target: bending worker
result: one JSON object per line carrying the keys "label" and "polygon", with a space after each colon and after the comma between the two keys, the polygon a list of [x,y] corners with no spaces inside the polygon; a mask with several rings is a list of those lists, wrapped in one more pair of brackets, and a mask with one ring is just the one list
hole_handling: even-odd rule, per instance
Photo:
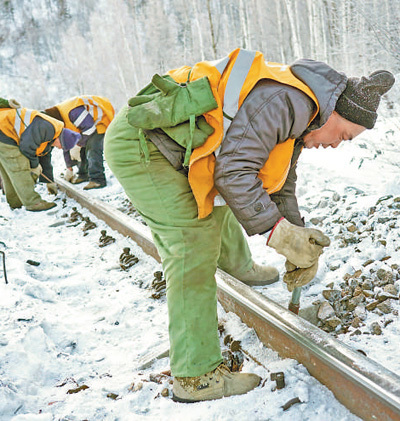
{"label": "bending worker", "polygon": [[374,126],[381,95],[387,92],[394,82],[393,74],[385,71],[374,72],[369,77],[349,78],[321,62],[303,59],[289,66],[265,61],[260,52],[238,49],[219,61],[203,62],[173,70],[163,77],[158,76],[120,111],[109,127],[105,141],[105,155],[109,166],[150,228],[161,258],[167,282],[167,300],[169,315],[170,361],[173,383],[174,400],[184,402],[207,400],[248,392],[259,384],[260,378],[252,373],[231,373],[223,363],[218,334],[217,305],[215,273],[219,267],[247,284],[266,284],[277,281],[277,269],[255,265],[240,226],[250,235],[264,234],[267,244],[287,259],[285,279],[290,290],[311,281],[317,269],[319,256],[330,241],[321,231],[304,227],[295,195],[296,162],[303,147],[335,147]]}
{"label": "bending worker", "polygon": [[[79,134],[64,128],[64,124],[38,111],[20,107],[18,103],[13,109],[13,102],[9,108],[0,108],[0,172],[7,201],[12,208],[19,208],[23,206],[30,211],[40,211],[47,210],[57,205],[53,202],[44,201],[35,190],[35,183],[41,174],[43,169],[38,160],[51,152],[52,147],[68,150],[75,146],[80,138]],[[53,194],[55,190],[55,183],[48,183],[48,191]]]}
{"label": "bending worker", "polygon": [[[65,151],[64,157],[67,168],[64,178],[68,181],[74,184],[79,184],[89,180],[89,182],[84,188],[84,190],[101,188],[106,186],[106,180],[104,172],[103,154],[104,142],[104,135],[108,126],[113,118],[115,113],[112,105],[107,98],[96,96],[83,95],[71,98],[44,111],[48,115],[58,120],[63,121],[67,128],[81,134],[82,138],[75,149],[71,151]],[[78,165],[78,175],[73,175],[73,166]]]}

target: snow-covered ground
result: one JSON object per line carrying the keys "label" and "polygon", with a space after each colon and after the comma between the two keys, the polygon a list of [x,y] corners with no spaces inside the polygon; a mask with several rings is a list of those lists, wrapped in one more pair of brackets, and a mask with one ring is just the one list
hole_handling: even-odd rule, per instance
{"label": "snow-covered ground", "polygon": [[[145,255],[132,241],[109,229],[100,221],[78,206],[78,210],[97,224],[96,228],[83,232],[85,222],[69,222],[75,203],[59,194],[57,209],[42,213],[30,213],[24,210],[11,211],[1,196],[0,205],[1,240],[6,244],[5,248],[8,284],[0,283],[1,320],[0,349],[0,419],[17,421],[46,420],[134,420],[138,419],[165,420],[213,420],[236,419],[263,420],[273,418],[334,420],[339,415],[344,421],[357,419],[334,399],[332,394],[308,374],[304,367],[293,360],[281,360],[276,353],[262,346],[253,332],[245,326],[232,314],[226,314],[219,308],[220,320],[225,329],[221,342],[226,334],[242,342],[242,346],[264,366],[257,365],[253,360],[245,360],[243,370],[258,373],[265,381],[264,385],[248,395],[192,405],[178,404],[159,394],[166,388],[171,391],[170,377],[161,376],[160,383],[149,381],[151,373],[159,374],[169,369],[168,357],[161,359],[147,369],[139,371],[138,367],[155,353],[165,350],[167,339],[167,319],[165,297],[158,300],[152,299],[150,287],[154,272],[161,269],[159,264]],[[126,272],[119,267],[119,257],[124,247],[130,247],[131,251],[140,261]],[[270,372],[285,372],[286,387],[279,391],[272,391],[275,384],[270,378]],[[113,243],[100,249],[99,240],[102,229],[117,240]],[[281,406],[297,396],[302,402],[284,413]],[[27,262],[28,260],[39,263],[38,267]],[[45,188],[41,190],[46,198]]]}
{"label": "snow-covered ground", "polygon": [[[259,342],[254,332],[241,323],[236,316],[219,309],[220,320],[225,330],[221,336],[222,347],[225,335],[230,334],[256,360],[245,358],[242,371],[255,372],[263,378],[262,385],[247,395],[189,405],[174,403],[170,398],[172,388],[168,374],[169,363],[167,357],[155,361],[149,368],[140,369],[141,363],[167,347],[167,316],[165,298],[151,299],[153,274],[162,266],[147,256],[129,239],[110,229],[60,192],[56,199],[58,206],[48,212],[32,213],[23,209],[11,211],[4,198],[0,194],[0,242],[0,250],[5,252],[9,285],[5,285],[0,264],[0,419],[17,421],[78,420],[224,420],[229,419],[252,420],[357,420],[326,388],[309,375],[304,367],[293,360],[282,359]],[[345,279],[361,279],[372,282],[379,269],[392,273],[392,285],[399,290],[399,276],[395,265],[400,265],[399,218],[400,176],[397,122],[379,121],[377,128],[334,150],[305,150],[299,163],[298,198],[308,226],[315,226],[330,235],[332,244],[323,254],[317,276],[311,284],[303,289],[301,307],[312,307],[316,301],[326,301],[322,294],[325,289],[346,289]],[[347,334],[340,332],[340,324],[334,334],[400,375],[400,362],[397,357],[400,341],[399,302],[391,299],[390,312],[366,311],[359,327],[361,334],[351,335],[357,328],[350,327]],[[284,259],[265,246],[264,238],[252,236],[249,240],[255,259],[261,263],[275,264],[283,274]],[[121,208],[126,195],[108,170],[108,187],[86,193]],[[259,288],[260,292],[285,305],[291,297],[281,282],[268,288]],[[126,272],[119,267],[119,257],[126,246],[140,261]],[[69,222],[74,206],[98,226],[84,232],[85,221]],[[286,388],[274,391],[275,382],[270,380],[270,372],[284,372]],[[117,241],[99,248],[99,239],[103,229]],[[369,328],[374,321],[382,327],[382,335],[372,335]],[[296,396],[302,401],[284,412],[282,406]],[[57,172],[62,170],[61,156],[55,156]],[[37,186],[43,197],[50,199],[44,186]],[[384,287],[373,285],[373,293],[378,294]],[[357,231],[348,229],[355,224]],[[26,262],[40,263],[36,266]]]}
{"label": "snow-covered ground", "polygon": [[[379,121],[375,128],[364,133],[351,142],[344,142],[336,149],[303,150],[298,167],[298,198],[302,214],[305,218],[307,226],[321,229],[331,238],[331,246],[326,249],[320,259],[319,270],[313,282],[302,290],[301,308],[310,308],[326,300],[322,295],[322,291],[332,289],[346,291],[354,278],[360,284],[364,281],[373,283],[371,290],[375,297],[385,291],[384,282],[378,277],[388,277],[399,297],[400,278],[400,159],[398,119]],[[400,308],[398,300],[388,300],[378,310],[361,312],[361,326],[350,328],[347,334],[342,334],[338,325],[336,336],[345,343],[365,352],[368,356],[400,375],[400,361],[396,352],[399,343],[400,321],[398,314]],[[254,255],[260,262],[276,264],[284,273],[284,259],[265,250],[264,239],[258,236],[249,239]],[[291,297],[281,283],[259,291],[285,306]],[[382,330],[382,335],[370,334],[376,322]],[[373,296],[359,304],[363,307],[373,300]]]}

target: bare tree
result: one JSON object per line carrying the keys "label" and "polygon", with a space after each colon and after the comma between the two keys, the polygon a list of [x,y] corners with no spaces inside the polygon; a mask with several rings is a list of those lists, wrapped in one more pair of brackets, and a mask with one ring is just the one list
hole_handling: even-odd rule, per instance
{"label": "bare tree", "polygon": [[207,0],[207,7],[209,23],[210,26],[211,42],[213,54],[213,58],[216,59],[217,57],[216,39],[215,34],[214,28],[213,17],[211,7],[211,0]]}
{"label": "bare tree", "polygon": [[186,64],[190,65],[198,61],[222,57],[237,47],[263,51],[267,60],[289,63],[300,56],[323,60],[342,71],[355,75],[363,74],[374,68],[386,68],[396,73],[400,71],[400,2],[389,0],[210,0],[33,0],[8,1],[0,0],[0,83],[4,95],[15,96],[36,108],[81,93],[96,93],[108,96],[117,107],[150,80],[152,74]]}

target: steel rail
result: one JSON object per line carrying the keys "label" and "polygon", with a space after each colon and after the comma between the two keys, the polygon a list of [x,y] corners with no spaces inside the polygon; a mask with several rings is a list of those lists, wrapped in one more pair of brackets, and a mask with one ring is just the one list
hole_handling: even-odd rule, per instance
{"label": "steel rail", "polygon": [[[305,366],[311,375],[331,390],[337,399],[352,412],[364,420],[379,421],[389,421],[400,420],[400,377],[376,362],[366,357],[293,313],[224,272],[217,270],[218,299],[226,311],[233,311],[250,327],[254,328],[261,341],[267,346],[278,352],[281,357],[294,359]],[[152,240],[149,228],[107,204],[91,197],[65,181],[57,178],[56,181],[60,188],[99,218],[105,221],[110,227],[131,238],[149,255],[160,262],[160,258]]]}

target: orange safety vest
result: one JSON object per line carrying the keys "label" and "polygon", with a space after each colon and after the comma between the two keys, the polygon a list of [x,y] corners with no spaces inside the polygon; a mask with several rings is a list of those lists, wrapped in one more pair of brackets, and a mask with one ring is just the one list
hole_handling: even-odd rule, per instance
{"label": "orange safety vest", "polygon": [[[0,127],[2,132],[7,136],[13,139],[19,146],[20,142],[20,137],[25,130],[32,122],[35,117],[38,116],[49,122],[54,126],[55,132],[53,139],[59,137],[64,127],[64,123],[57,120],[38,111],[25,108],[13,109],[9,108],[0,109]],[[39,146],[36,151],[36,156],[41,156],[50,141],[46,141]]]}
{"label": "orange safety vest", "polygon": [[[214,129],[214,133],[208,137],[205,143],[193,151],[191,156],[188,179],[198,206],[198,218],[204,218],[212,212],[214,199],[218,193],[214,185],[215,156],[213,152],[220,146],[225,133],[238,110],[247,96],[260,79],[270,79],[297,88],[309,96],[316,105],[316,110],[309,122],[313,120],[319,111],[319,105],[316,97],[309,87],[293,75],[288,65],[271,62],[265,62],[263,54],[257,51],[252,51],[241,49],[236,49],[225,58],[215,61],[205,61],[197,63],[191,68],[187,66],[172,70],[167,73],[178,83],[185,83],[188,79],[188,75],[190,81],[207,76],[215,98],[218,104],[217,108],[204,114],[205,119]],[[295,139],[287,139],[286,141],[275,146],[263,168],[259,172],[258,177],[262,180],[264,189],[270,194],[278,191],[283,187],[289,171],[294,148]],[[231,118],[226,118],[224,114]]]}
{"label": "orange safety vest", "polygon": [[115,113],[113,106],[107,98],[91,95],[85,95],[71,98],[55,106],[58,109],[65,124],[66,128],[79,133],[79,129],[72,123],[69,117],[69,112],[73,109],[79,106],[85,106],[86,109],[93,118],[95,122],[95,125],[99,134],[103,134],[114,117]]}

